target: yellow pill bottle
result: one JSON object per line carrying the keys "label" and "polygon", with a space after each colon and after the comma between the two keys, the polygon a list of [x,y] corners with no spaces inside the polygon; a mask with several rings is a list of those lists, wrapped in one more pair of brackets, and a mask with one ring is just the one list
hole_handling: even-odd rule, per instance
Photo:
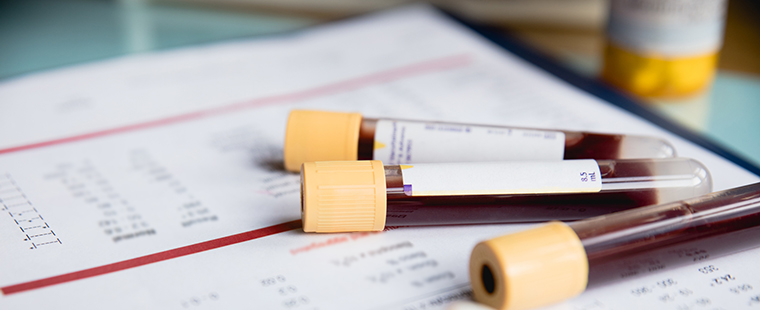
{"label": "yellow pill bottle", "polygon": [[719,51],[722,45],[727,5],[728,0],[610,0],[609,18],[607,25],[607,42],[602,72],[602,79],[615,86],[640,96],[652,98],[680,98],[699,94],[711,84],[715,73]]}

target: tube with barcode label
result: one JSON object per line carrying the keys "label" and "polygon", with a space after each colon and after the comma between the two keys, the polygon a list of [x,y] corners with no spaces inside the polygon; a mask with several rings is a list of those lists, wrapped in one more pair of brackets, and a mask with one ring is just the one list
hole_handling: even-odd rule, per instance
{"label": "tube with barcode label", "polygon": [[[470,262],[470,276],[475,300],[499,309],[528,309],[554,303],[574,296],[589,288],[690,264],[699,264],[699,272],[712,275],[712,287],[731,280],[732,276],[703,261],[760,246],[760,182],[676,202],[643,207],[569,223],[553,222],[531,229],[481,242],[472,251]],[[645,294],[658,287],[665,288],[678,284],[672,279],[667,279],[654,286],[630,291],[635,295]]]}
{"label": "tube with barcode label", "polygon": [[675,149],[666,141],[658,138],[632,135],[604,134],[570,131],[532,129],[497,126],[364,118],[358,113],[294,110],[290,115],[287,125],[284,152],[284,162],[287,170],[298,171],[304,162],[341,160],[380,160],[387,164],[529,160],[594,159],[667,158],[675,156]]}
{"label": "tube with barcode label", "polygon": [[626,209],[698,196],[711,191],[711,176],[703,165],[691,159],[674,158],[670,159],[625,160],[577,160],[553,161],[441,163],[383,166],[382,161],[341,161],[304,163],[301,173],[302,217],[304,232],[318,232],[378,231],[387,226],[447,225],[528,222],[552,220],[576,220]]}

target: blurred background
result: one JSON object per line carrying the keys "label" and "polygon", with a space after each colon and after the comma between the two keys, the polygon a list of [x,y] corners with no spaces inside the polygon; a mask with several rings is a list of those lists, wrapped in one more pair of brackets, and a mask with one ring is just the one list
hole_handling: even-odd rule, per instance
{"label": "blurred background", "polygon": [[[17,1],[0,1],[0,82],[36,72],[127,55],[233,39],[277,34],[412,2],[402,0],[154,0],[21,0]],[[760,167],[760,31],[760,0],[730,0],[726,16],[724,43],[719,57],[717,75],[710,87],[696,95],[679,98],[639,98],[655,111],[693,130],[701,133]],[[606,43],[605,30],[609,8],[608,0],[430,0],[432,4],[474,21],[495,26],[584,76],[597,77],[601,71]]]}

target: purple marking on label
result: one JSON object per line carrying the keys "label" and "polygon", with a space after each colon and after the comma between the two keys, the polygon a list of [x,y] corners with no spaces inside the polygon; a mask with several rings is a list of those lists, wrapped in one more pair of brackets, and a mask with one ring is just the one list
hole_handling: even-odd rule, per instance
{"label": "purple marking on label", "polygon": [[412,194],[412,185],[411,184],[407,184],[403,185],[404,194],[411,196]]}

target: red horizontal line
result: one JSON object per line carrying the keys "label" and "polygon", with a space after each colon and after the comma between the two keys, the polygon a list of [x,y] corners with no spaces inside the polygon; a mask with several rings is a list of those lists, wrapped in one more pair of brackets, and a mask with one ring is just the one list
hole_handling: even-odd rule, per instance
{"label": "red horizontal line", "polygon": [[87,133],[58,139],[1,149],[0,154],[10,153],[102,137],[117,134],[168,125],[184,122],[261,106],[298,101],[347,91],[367,86],[372,84],[386,82],[415,75],[462,66],[469,62],[470,58],[467,54],[459,54],[395,68],[308,89],[284,94],[259,98],[248,101],[187,113],[165,118]]}
{"label": "red horizontal line", "polygon": [[46,278],[18,284],[2,287],[0,290],[4,295],[8,295],[74,281],[93,277],[150,264],[231,245],[264,237],[296,229],[301,227],[301,221],[297,220],[280,224],[220,238],[173,249],[105,265]]}

